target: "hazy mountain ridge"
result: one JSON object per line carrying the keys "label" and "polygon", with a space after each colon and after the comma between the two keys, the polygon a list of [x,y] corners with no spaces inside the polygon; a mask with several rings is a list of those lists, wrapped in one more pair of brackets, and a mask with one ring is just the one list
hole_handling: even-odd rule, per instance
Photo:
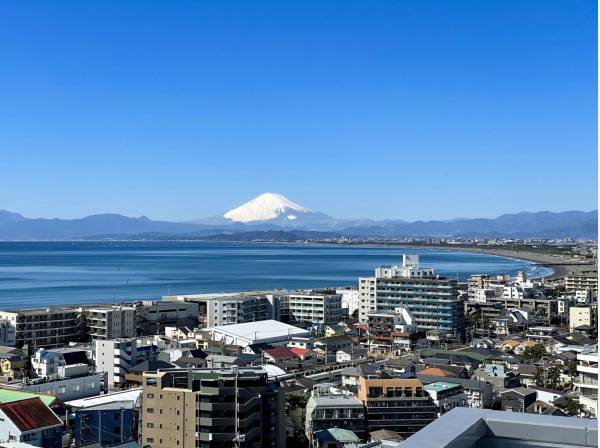
{"label": "hazy mountain ridge", "polygon": [[185,223],[153,220],[146,217],[128,217],[117,214],[99,214],[77,219],[63,219],[27,218],[17,213],[0,210],[0,240],[42,240],[112,238],[139,238],[158,239],[199,238],[219,240],[241,238],[240,234],[244,233],[243,238],[269,239],[286,241],[291,238],[304,239],[333,238],[343,236],[356,237],[431,237],[564,238],[597,239],[597,210],[587,212],[581,211],[550,212],[546,211],[505,214],[495,218],[464,218],[449,220],[416,221],[390,220],[374,221],[367,219],[346,220],[333,218],[323,213],[313,211],[274,193],[266,193],[220,216]]}

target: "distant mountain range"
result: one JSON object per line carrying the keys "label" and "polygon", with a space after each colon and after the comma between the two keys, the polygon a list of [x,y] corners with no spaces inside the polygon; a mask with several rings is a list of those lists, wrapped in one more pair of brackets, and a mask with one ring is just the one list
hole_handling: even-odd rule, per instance
{"label": "distant mountain range", "polygon": [[117,214],[100,214],[77,219],[29,219],[17,213],[0,210],[0,240],[61,240],[118,238],[123,239],[198,239],[222,241],[274,240],[285,241],[332,238],[344,236],[353,237],[449,237],[548,238],[597,239],[597,211],[527,212],[503,215],[493,219],[488,218],[421,221],[410,222],[399,220],[374,221],[367,219],[350,220],[333,218],[323,213],[313,211],[289,200],[283,196],[275,193],[265,193],[242,205],[218,216],[184,223],[152,220],[146,217],[133,218]]}

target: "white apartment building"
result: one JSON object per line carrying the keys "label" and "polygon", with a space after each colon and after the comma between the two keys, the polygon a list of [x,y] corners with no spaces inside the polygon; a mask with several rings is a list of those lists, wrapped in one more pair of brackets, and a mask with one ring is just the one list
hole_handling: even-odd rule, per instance
{"label": "white apartment building", "polygon": [[590,326],[594,324],[594,306],[590,305],[581,305],[577,306],[571,306],[569,309],[569,328],[571,332],[576,328],[584,325],[588,325]]}
{"label": "white apartment building", "polygon": [[579,395],[579,402],[590,416],[596,418],[598,417],[598,379],[599,369],[598,365],[599,357],[597,347],[595,352],[579,353],[577,357],[578,364],[577,369],[579,376],[573,379],[573,385],[575,390]]}
{"label": "white apartment building", "polygon": [[341,321],[343,317],[342,306],[342,295],[332,290],[311,290],[307,291],[300,291],[286,294],[285,299],[291,322],[307,322],[315,324],[326,324],[337,323]]}
{"label": "white apartment building", "polygon": [[129,368],[136,364],[137,360],[137,343],[136,339],[130,338],[121,338],[123,339],[101,340],[96,340],[94,357],[97,371],[106,373],[107,384],[109,388],[115,388],[122,387],[125,383],[125,376]]}
{"label": "white apartment building", "polygon": [[358,281],[359,301],[359,322],[366,323],[368,319],[368,314],[376,311],[376,277],[360,277]]}
{"label": "white apartment building", "polygon": [[471,301],[481,303],[486,303],[491,299],[496,297],[495,290],[492,289],[476,288],[469,291],[469,297]]}
{"label": "white apartment building", "polygon": [[136,308],[132,306],[113,306],[111,307],[103,307],[86,309],[85,314],[86,324],[89,329],[89,332],[92,339],[109,339],[135,337],[136,333]]}
{"label": "white apartment building", "polygon": [[347,316],[350,317],[360,308],[360,297],[359,292],[357,288],[347,288],[343,289],[336,289],[336,294],[342,294],[342,308],[347,310]]}
{"label": "white apartment building", "polygon": [[272,319],[279,320],[280,316],[279,307],[279,299],[271,295],[231,295],[214,297],[205,300],[206,308],[206,316],[205,320],[207,327],[211,327],[218,326],[267,320]]}

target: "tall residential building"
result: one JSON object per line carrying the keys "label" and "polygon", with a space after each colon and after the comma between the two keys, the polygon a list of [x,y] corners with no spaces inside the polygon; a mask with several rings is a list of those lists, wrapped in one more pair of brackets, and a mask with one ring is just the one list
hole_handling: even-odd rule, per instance
{"label": "tall residential building", "polygon": [[579,402],[584,408],[584,409],[591,417],[598,418],[598,394],[599,358],[597,348],[596,351],[577,354],[577,365],[578,377],[573,379],[573,385],[576,391],[579,395]]}
{"label": "tall residential building", "polygon": [[126,306],[118,305],[109,307],[87,308],[84,315],[87,329],[88,328],[91,339],[110,339],[132,337],[136,337],[136,308],[132,306]]}
{"label": "tall residential building", "polygon": [[360,307],[360,297],[358,289],[356,287],[350,288],[336,289],[336,294],[342,294],[342,310],[348,310],[344,312],[344,316],[351,317],[355,314],[354,313],[359,311]]}
{"label": "tall residential building", "polygon": [[68,307],[52,307],[50,308],[41,308],[0,311],[0,318],[9,322],[14,329],[15,335],[15,346],[20,347],[27,345],[34,350],[40,347],[53,347],[65,345],[71,342],[81,340],[84,334],[84,328],[81,316],[82,308]]}
{"label": "tall residential building", "polygon": [[289,311],[289,318],[291,322],[305,322],[317,324],[326,324],[337,323],[341,321],[343,317],[342,302],[342,295],[335,292],[335,290],[308,290],[289,293],[285,294],[283,299],[286,303]]}
{"label": "tall residential building", "polygon": [[96,340],[94,356],[97,371],[106,373],[107,377],[106,379],[108,387],[113,388],[118,388],[123,387],[126,383],[125,377],[129,368],[133,367],[137,362],[137,340],[133,338],[121,338],[123,339],[101,340]]}
{"label": "tall residential building", "polygon": [[198,303],[174,300],[172,301],[162,300],[164,301],[141,301],[135,303],[138,332],[144,335],[162,334],[167,326],[186,327],[193,328],[198,325]]}
{"label": "tall residential building", "polygon": [[398,432],[404,438],[408,437],[415,433],[437,418],[437,408],[432,400],[424,390],[422,382],[417,379],[387,378],[375,379],[368,379],[360,377],[358,383],[358,397],[365,404],[367,415],[367,424],[369,432],[382,429]]}
{"label": "tall residential building", "polygon": [[285,447],[285,406],[284,393],[275,377],[268,372],[276,367],[256,367],[258,368],[204,369],[189,370],[179,369],[169,369],[144,373],[143,390],[141,404],[141,445],[146,447],[201,448],[242,446],[247,447]]}
{"label": "tall residential building", "polygon": [[359,279],[359,293],[361,297],[361,320],[365,322],[369,312],[393,312],[398,307],[403,306],[407,308],[414,317],[416,324],[420,330],[436,330],[442,332],[464,333],[464,307],[463,302],[458,296],[457,281],[438,276],[432,268],[419,268],[419,259],[417,255],[403,255],[403,266],[382,266],[376,269],[374,277]]}

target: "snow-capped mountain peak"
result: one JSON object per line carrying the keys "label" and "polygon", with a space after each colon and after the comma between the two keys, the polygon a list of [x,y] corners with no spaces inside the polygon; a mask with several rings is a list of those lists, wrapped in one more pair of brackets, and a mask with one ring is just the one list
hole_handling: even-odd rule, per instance
{"label": "snow-capped mountain peak", "polygon": [[291,201],[282,195],[275,193],[264,193],[244,204],[225,213],[223,217],[228,220],[236,222],[245,223],[267,221],[282,217],[286,220],[291,221],[296,220],[299,214],[313,213],[312,211],[298,204]]}

